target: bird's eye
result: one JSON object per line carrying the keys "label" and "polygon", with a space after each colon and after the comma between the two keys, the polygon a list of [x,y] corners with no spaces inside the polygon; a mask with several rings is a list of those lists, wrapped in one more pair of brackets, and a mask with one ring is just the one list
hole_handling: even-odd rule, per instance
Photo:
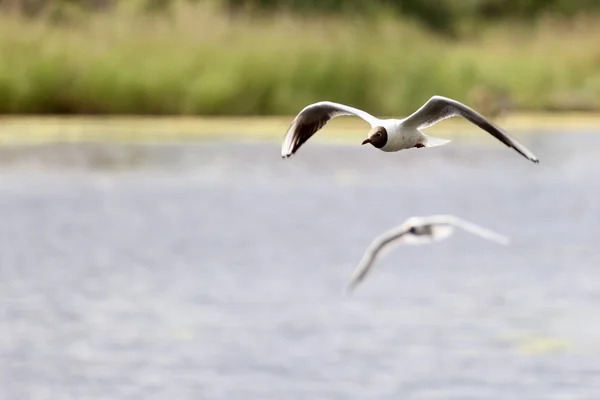
{"label": "bird's eye", "polygon": [[415,228],[414,226],[410,228],[409,231],[412,234],[417,234],[417,231],[416,226]]}

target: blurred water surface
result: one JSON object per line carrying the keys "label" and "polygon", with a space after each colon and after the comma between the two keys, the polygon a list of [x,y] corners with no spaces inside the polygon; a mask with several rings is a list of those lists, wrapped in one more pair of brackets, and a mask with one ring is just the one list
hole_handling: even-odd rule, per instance
{"label": "blurred water surface", "polygon": [[[540,157],[540,165],[533,164],[492,139],[469,142],[458,140],[439,148],[385,154],[366,146],[332,146],[309,142],[291,160],[280,159],[278,143],[186,143],[167,145],[62,145],[0,150],[0,398],[5,399],[407,399],[598,399],[600,395],[600,247],[600,136],[589,133],[554,133],[524,136],[523,141]],[[344,286],[372,237],[414,215],[452,213],[512,237],[512,246],[504,247],[461,232],[443,243],[398,249],[385,258],[351,297]]]}

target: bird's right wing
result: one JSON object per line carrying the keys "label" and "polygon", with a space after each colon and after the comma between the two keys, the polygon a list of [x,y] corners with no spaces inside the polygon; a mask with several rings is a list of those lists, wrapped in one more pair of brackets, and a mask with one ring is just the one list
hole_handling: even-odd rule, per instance
{"label": "bird's right wing", "polygon": [[410,226],[403,224],[386,232],[375,238],[366,250],[360,262],[354,272],[349,283],[348,290],[354,289],[365,277],[372,268],[378,258],[382,257],[385,253],[390,251],[395,247],[403,243],[403,238],[407,237],[410,229]]}
{"label": "bird's right wing", "polygon": [[366,112],[356,108],[337,103],[326,101],[321,101],[307,106],[297,115],[288,129],[282,143],[281,154],[283,158],[289,157],[293,154],[311,137],[319,130],[325,126],[328,121],[338,116],[353,115],[358,117],[364,120],[374,127],[378,124],[379,120]]}

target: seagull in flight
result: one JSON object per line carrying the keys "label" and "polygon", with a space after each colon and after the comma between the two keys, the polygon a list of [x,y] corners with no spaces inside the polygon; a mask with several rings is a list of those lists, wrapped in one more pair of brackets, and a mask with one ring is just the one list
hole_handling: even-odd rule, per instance
{"label": "seagull in flight", "polygon": [[295,118],[287,131],[282,144],[281,152],[282,158],[288,158],[298,150],[301,146],[330,120],[338,116],[353,115],[362,119],[371,125],[371,129],[362,144],[370,144],[376,148],[386,152],[393,152],[413,148],[433,147],[447,144],[449,140],[434,137],[424,134],[421,130],[429,127],[449,118],[459,116],[466,119],[489,133],[507,146],[515,150],[529,160],[535,163],[539,162],[538,158],[523,145],[503,130],[490,122],[483,116],[471,108],[455,100],[440,96],[433,96],[413,114],[403,119],[379,119],[362,110],[345,105],[328,101],[322,101],[306,106]]}
{"label": "seagull in flight", "polygon": [[452,215],[433,215],[425,217],[411,217],[400,225],[385,232],[373,240],[353,274],[348,287],[349,291],[353,290],[365,277],[379,258],[396,246],[406,244],[413,245],[430,243],[443,240],[452,235],[457,227],[484,238],[505,245],[509,244],[509,238]]}

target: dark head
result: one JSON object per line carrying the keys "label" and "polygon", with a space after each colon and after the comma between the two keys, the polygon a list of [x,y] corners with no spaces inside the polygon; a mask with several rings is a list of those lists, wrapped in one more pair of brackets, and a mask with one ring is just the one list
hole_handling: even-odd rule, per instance
{"label": "dark head", "polygon": [[362,143],[363,145],[369,143],[375,147],[380,149],[386,145],[388,138],[387,132],[385,128],[381,126],[377,126],[370,131],[367,138]]}
{"label": "dark head", "polygon": [[408,233],[419,236],[422,235],[432,235],[433,233],[434,227],[430,224],[424,224],[426,225],[421,225],[411,226],[411,227],[408,231]]}

